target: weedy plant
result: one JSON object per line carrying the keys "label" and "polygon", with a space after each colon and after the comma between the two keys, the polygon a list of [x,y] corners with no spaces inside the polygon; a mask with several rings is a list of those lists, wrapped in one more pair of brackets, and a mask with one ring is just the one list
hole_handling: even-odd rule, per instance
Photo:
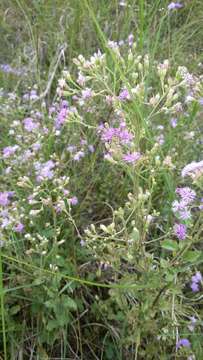
{"label": "weedy plant", "polygon": [[[65,65],[56,82],[56,90],[52,101],[48,99],[61,63],[61,57],[56,64],[54,75],[41,93],[41,81],[25,91],[25,85],[30,84],[30,69],[24,77],[24,81],[16,92],[3,89],[0,96],[1,130],[2,135],[1,158],[0,223],[1,228],[0,273],[2,335],[1,343],[2,355],[4,359],[127,359],[176,359],[199,360],[203,357],[202,338],[202,308],[203,162],[202,156],[203,142],[201,121],[203,102],[202,76],[184,66],[174,65],[174,58],[157,57],[158,42],[163,36],[163,48],[169,33],[163,35],[162,27],[172,14],[185,9],[181,3],[171,3],[165,10],[153,48],[146,43],[150,28],[144,23],[150,10],[156,18],[159,1],[152,8],[144,1],[136,2],[139,13],[139,37],[131,34],[119,41],[106,40],[92,6],[85,0],[80,7],[89,13],[102,45],[90,58],[80,55],[74,58],[70,66]],[[0,69],[9,76],[18,78],[24,70],[10,65]],[[118,6],[131,10],[134,3],[123,1]],[[18,0],[21,11],[26,11]]]}

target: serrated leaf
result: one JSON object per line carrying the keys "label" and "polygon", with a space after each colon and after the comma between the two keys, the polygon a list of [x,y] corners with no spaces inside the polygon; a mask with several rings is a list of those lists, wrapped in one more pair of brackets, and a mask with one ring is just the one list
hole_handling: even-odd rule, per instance
{"label": "serrated leaf", "polygon": [[178,243],[176,241],[170,240],[164,240],[161,245],[163,249],[165,249],[171,251],[177,251],[179,247],[178,248]]}

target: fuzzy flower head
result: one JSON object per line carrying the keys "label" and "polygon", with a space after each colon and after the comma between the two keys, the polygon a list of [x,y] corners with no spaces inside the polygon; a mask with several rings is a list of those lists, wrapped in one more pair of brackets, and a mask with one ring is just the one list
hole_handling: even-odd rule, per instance
{"label": "fuzzy flower head", "polygon": [[190,348],[191,346],[190,341],[188,339],[182,338],[184,339],[180,339],[176,344],[176,348],[177,350],[182,347],[185,347]]}
{"label": "fuzzy flower head", "polygon": [[183,202],[187,205],[191,204],[195,199],[196,195],[195,191],[188,187],[183,187],[181,188],[177,188],[176,190],[176,194],[178,194],[181,198]]}
{"label": "fuzzy flower head", "polygon": [[124,155],[123,156],[123,160],[127,163],[134,163],[138,161],[140,159],[141,155],[139,152],[134,152],[132,153],[128,153]]}
{"label": "fuzzy flower head", "polygon": [[34,122],[32,118],[27,118],[23,120],[24,127],[27,132],[32,132],[38,128],[39,126],[39,124],[35,122]]}
{"label": "fuzzy flower head", "polygon": [[41,164],[42,163],[36,163],[35,166],[36,171],[37,175],[37,181],[40,182],[44,180],[48,180],[53,178],[54,174],[53,169],[55,167],[55,163],[51,160],[50,160],[45,163]]}
{"label": "fuzzy flower head", "polygon": [[174,232],[178,239],[180,240],[184,240],[186,237],[187,230],[186,225],[182,224],[175,224],[174,227]]}
{"label": "fuzzy flower head", "polygon": [[3,151],[3,158],[8,158],[13,155],[14,155],[16,151],[17,151],[19,147],[18,145],[13,145],[15,146],[9,146],[4,148]]}
{"label": "fuzzy flower head", "polygon": [[181,176],[184,177],[189,176],[194,180],[200,177],[203,173],[203,160],[199,162],[193,162],[187,165],[182,169]]}

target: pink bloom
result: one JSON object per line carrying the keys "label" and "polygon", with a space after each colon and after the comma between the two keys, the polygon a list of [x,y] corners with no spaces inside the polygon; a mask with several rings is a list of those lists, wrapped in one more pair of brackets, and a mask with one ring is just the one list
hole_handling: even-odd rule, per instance
{"label": "pink bloom", "polygon": [[123,156],[123,160],[128,163],[134,163],[140,159],[141,155],[139,152],[135,152],[131,153],[127,153],[127,154]]}

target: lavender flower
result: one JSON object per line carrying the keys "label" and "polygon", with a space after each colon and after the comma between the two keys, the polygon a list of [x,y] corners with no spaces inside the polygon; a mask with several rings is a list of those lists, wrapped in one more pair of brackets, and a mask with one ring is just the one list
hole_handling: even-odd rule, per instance
{"label": "lavender flower", "polygon": [[170,10],[179,9],[183,7],[183,5],[181,3],[177,2],[171,2],[168,6],[168,10]]}
{"label": "lavender flower", "polygon": [[54,175],[53,169],[55,166],[54,162],[51,160],[50,160],[45,163],[41,164],[42,163],[37,163],[35,164],[35,168],[37,171],[37,181],[40,182],[44,180],[52,179]]}
{"label": "lavender flower", "polygon": [[176,350],[177,350],[181,347],[185,347],[190,348],[191,346],[190,341],[188,339],[182,338],[184,339],[180,339],[176,344]]}
{"label": "lavender flower", "polygon": [[128,153],[123,156],[123,160],[128,163],[134,163],[140,159],[141,155],[139,152],[134,152],[132,153]]}
{"label": "lavender flower", "polygon": [[202,175],[203,173],[203,160],[199,162],[193,162],[185,166],[182,170],[181,175],[182,177],[189,176],[193,179],[195,179]]}
{"label": "lavender flower", "polygon": [[22,223],[18,223],[14,228],[14,230],[18,233],[22,233],[24,229],[24,225]]}
{"label": "lavender flower", "polygon": [[200,271],[196,272],[196,274],[192,276],[192,281],[190,285],[191,288],[193,292],[198,292],[199,290],[199,285],[202,281],[202,276],[200,272],[198,272]]}
{"label": "lavender flower", "polygon": [[13,145],[15,146],[9,146],[4,148],[3,151],[3,158],[8,158],[14,154],[16,154],[14,153],[18,150],[19,146],[17,145]]}
{"label": "lavender flower", "polygon": [[78,198],[75,196],[69,199],[71,205],[77,205],[78,203]]}
{"label": "lavender flower", "polygon": [[119,94],[118,99],[122,101],[129,100],[130,100],[130,95],[128,90],[127,89],[123,89]]}
{"label": "lavender flower", "polygon": [[10,199],[13,195],[15,193],[11,192],[0,192],[0,206],[3,206],[4,207],[10,204]]}
{"label": "lavender flower", "polygon": [[23,120],[24,127],[26,131],[31,132],[39,127],[39,124],[34,122],[32,118],[27,118]]}
{"label": "lavender flower", "polygon": [[174,226],[174,230],[175,234],[179,240],[184,240],[186,238],[186,234],[187,230],[186,225],[182,224],[175,224]]}
{"label": "lavender flower", "polygon": [[171,118],[170,123],[173,128],[175,128],[176,127],[178,122],[177,118]]}
{"label": "lavender flower", "polygon": [[85,156],[85,155],[84,151],[81,150],[77,152],[73,157],[74,160],[77,161],[78,161]]}
{"label": "lavender flower", "polygon": [[196,195],[195,191],[188,187],[185,187],[181,188],[177,188],[176,191],[177,194],[180,195],[180,196],[185,204],[186,205],[188,205],[192,203],[195,199]]}

